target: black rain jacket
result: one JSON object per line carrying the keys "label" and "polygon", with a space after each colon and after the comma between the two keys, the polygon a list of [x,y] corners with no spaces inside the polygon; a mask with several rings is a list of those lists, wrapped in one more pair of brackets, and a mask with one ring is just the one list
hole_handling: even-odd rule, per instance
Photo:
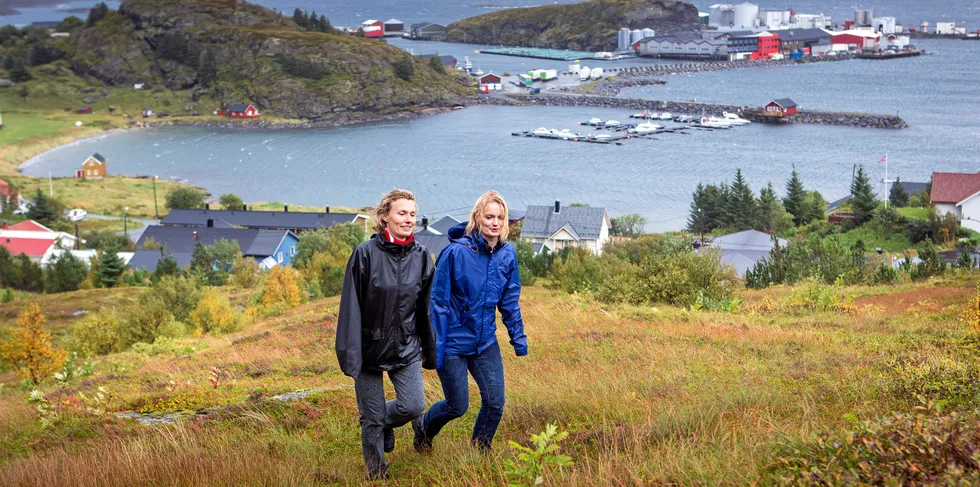
{"label": "black rain jacket", "polygon": [[362,371],[380,372],[399,368],[419,360],[421,355],[423,368],[435,370],[436,362],[435,340],[429,317],[429,296],[434,273],[434,265],[425,247],[414,241],[406,246],[388,242],[381,231],[356,248],[348,262],[343,287],[336,336],[336,350],[340,366],[345,375],[358,378]]}

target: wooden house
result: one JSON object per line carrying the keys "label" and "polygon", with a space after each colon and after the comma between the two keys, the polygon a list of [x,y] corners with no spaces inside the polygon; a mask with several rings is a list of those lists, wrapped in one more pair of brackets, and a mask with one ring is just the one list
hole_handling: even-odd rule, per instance
{"label": "wooden house", "polygon": [[767,116],[774,116],[779,117],[798,114],[798,105],[790,99],[785,98],[774,100],[764,106],[763,114]]}
{"label": "wooden house", "polygon": [[226,115],[231,118],[246,118],[251,119],[260,118],[261,116],[260,112],[251,104],[235,104],[228,108]]}
{"label": "wooden house", "polygon": [[98,153],[95,153],[84,161],[81,169],[76,171],[76,178],[93,179],[100,179],[108,175],[106,159]]}

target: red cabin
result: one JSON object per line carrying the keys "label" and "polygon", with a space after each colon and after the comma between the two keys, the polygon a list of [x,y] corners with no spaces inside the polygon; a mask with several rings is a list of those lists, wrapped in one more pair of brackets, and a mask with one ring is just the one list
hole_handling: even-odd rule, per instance
{"label": "red cabin", "polygon": [[787,99],[780,99],[774,100],[764,106],[763,114],[767,116],[775,116],[779,117],[797,114],[798,105],[790,99],[786,98]]}
{"label": "red cabin", "polygon": [[361,27],[366,37],[371,38],[380,38],[384,37],[385,33],[385,27],[383,22],[375,20],[368,20],[362,23]]}
{"label": "red cabin", "polygon": [[246,118],[251,119],[260,118],[261,116],[260,112],[251,104],[237,104],[232,106],[225,112],[228,117],[233,118]]}

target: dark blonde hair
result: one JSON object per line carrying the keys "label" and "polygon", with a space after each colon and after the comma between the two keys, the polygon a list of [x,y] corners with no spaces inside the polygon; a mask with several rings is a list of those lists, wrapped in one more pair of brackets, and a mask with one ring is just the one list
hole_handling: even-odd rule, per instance
{"label": "dark blonde hair", "polygon": [[492,189],[483,194],[476,202],[471,212],[469,222],[466,228],[466,233],[469,234],[481,229],[482,221],[485,211],[487,205],[491,203],[498,203],[501,207],[503,211],[503,224],[500,237],[501,241],[507,240],[509,232],[508,216],[509,212],[507,204],[500,194]]}
{"label": "dark blonde hair", "polygon": [[386,227],[387,222],[386,220],[391,210],[392,203],[400,199],[406,199],[416,203],[416,209],[418,206],[414,194],[410,191],[398,189],[393,189],[384,196],[376,208],[374,218],[374,232],[382,232]]}

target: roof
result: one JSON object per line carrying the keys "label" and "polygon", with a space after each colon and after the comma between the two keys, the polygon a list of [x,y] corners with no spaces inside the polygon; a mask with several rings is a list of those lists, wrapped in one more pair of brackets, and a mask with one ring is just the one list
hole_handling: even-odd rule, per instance
{"label": "roof", "polygon": [[434,230],[443,235],[447,235],[449,230],[454,226],[462,222],[451,216],[446,216],[434,222],[429,224],[429,228]]}
{"label": "roof", "polygon": [[416,23],[409,26],[413,29],[417,29],[425,27],[431,25],[437,25],[430,22],[422,22],[420,23]]}
{"label": "roof", "polygon": [[667,36],[663,36],[645,37],[638,41],[640,43],[647,43],[653,41],[659,42],[684,43],[719,45],[725,44],[725,41],[717,39],[705,39],[700,36],[682,36],[671,35]]}
{"label": "roof", "polygon": [[61,23],[58,21],[36,21],[31,23],[31,27],[40,27],[54,29]]}
{"label": "roof", "polygon": [[7,230],[28,231],[37,232],[54,233],[54,231],[39,223],[33,220],[26,220],[13,225],[8,226]]}
{"label": "roof", "polygon": [[742,277],[760,261],[769,258],[770,251],[746,250],[722,250],[721,257],[721,262],[732,265],[735,269],[738,275]]}
{"label": "roof", "polygon": [[253,106],[250,104],[235,104],[228,108],[228,111],[233,112],[242,112],[247,111],[248,107]]}
{"label": "roof", "polygon": [[392,18],[384,22],[384,24],[404,24],[403,22],[397,19]]}
{"label": "roof", "polygon": [[480,76],[479,80],[484,80],[484,79],[489,77],[492,76],[496,78],[500,79],[500,75],[497,75],[491,72],[490,72]]}
{"label": "roof", "polygon": [[[754,230],[746,230],[713,239],[710,244],[711,247],[723,250],[752,251],[762,251],[767,253],[773,248],[772,235]],[[787,244],[787,240],[779,238],[779,245],[785,247]]]}
{"label": "roof", "polygon": [[306,230],[321,228],[328,228],[338,224],[348,223],[367,218],[362,215],[347,213],[323,213],[301,212],[267,211],[256,211],[181,209],[174,209],[159,222],[166,226],[187,226],[206,227],[208,218],[213,219],[215,228],[226,228],[237,227],[275,229]]}
{"label": "roof", "polygon": [[823,29],[818,28],[804,29],[788,29],[778,31],[782,41],[805,41],[812,40],[829,39],[833,37],[833,34]]}
{"label": "roof", "polygon": [[790,108],[799,106],[792,100],[787,98],[777,99],[770,102],[770,104],[774,103],[778,105],[783,108]]}
{"label": "roof", "polygon": [[92,158],[99,162],[105,164],[106,160],[102,155],[98,153],[94,153],[91,157]]}
{"label": "roof", "polygon": [[564,227],[572,232],[582,239],[598,239],[605,221],[608,217],[605,208],[597,207],[565,206],[561,208],[559,213],[555,213],[553,206],[533,206],[528,206],[522,230],[522,237],[533,238],[549,238]]}
{"label": "roof", "polygon": [[975,174],[965,173],[956,173],[934,172],[932,178],[932,184],[931,201],[934,203],[943,203],[954,204],[958,203],[980,191],[980,172]]}
{"label": "roof", "polygon": [[14,255],[25,254],[30,257],[42,257],[58,239],[55,235],[47,238],[25,238],[0,235],[0,246],[6,247],[10,254]]}
{"label": "roof", "polygon": [[[439,59],[443,62],[443,64],[449,65],[457,63],[458,61],[454,56],[450,55],[438,55]],[[422,59],[430,59],[436,57],[434,53],[417,56]]]}
{"label": "roof", "polygon": [[856,29],[848,30],[834,34],[834,36],[847,35],[855,36],[865,38],[879,38],[882,36],[880,34],[870,30]]}
{"label": "roof", "polygon": [[[143,246],[147,240],[152,238],[155,242],[163,245],[167,251],[175,255],[183,253],[192,253],[197,243],[207,246],[223,239],[237,242],[243,255],[247,256],[266,257],[274,254],[283,240],[290,235],[298,239],[293,233],[287,230],[220,228],[148,226],[145,230],[137,243],[138,248]],[[195,231],[198,237],[195,239]]]}
{"label": "roof", "polygon": [[370,19],[363,21],[362,25],[371,25],[379,22],[378,20]]}
{"label": "roof", "polygon": [[424,230],[416,232],[414,237],[417,242],[425,247],[428,252],[437,257],[443,249],[449,245],[450,241],[448,235],[444,234],[437,234],[433,232]]}

